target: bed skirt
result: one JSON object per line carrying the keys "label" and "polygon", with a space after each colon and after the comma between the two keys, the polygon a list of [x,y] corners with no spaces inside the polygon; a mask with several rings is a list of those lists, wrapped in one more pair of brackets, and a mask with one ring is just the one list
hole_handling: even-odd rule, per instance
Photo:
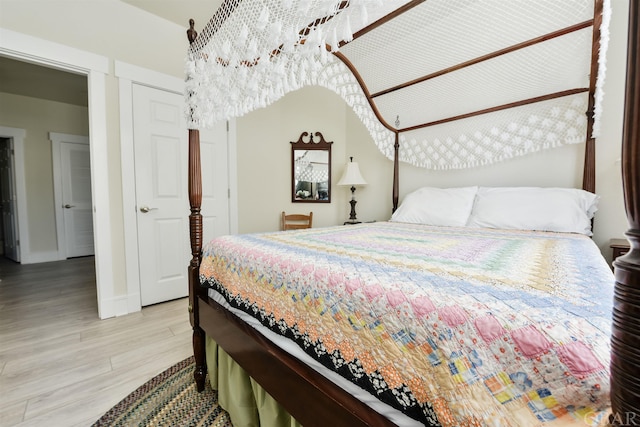
{"label": "bed skirt", "polygon": [[218,399],[220,406],[229,413],[234,427],[257,427],[261,426],[278,427],[303,427],[297,421],[256,382],[211,338],[206,337],[206,360],[209,379],[212,388],[218,391]]}

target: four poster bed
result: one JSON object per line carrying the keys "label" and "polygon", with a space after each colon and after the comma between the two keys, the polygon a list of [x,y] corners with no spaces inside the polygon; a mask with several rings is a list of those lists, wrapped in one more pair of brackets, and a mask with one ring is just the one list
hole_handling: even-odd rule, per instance
{"label": "four poster bed", "polygon": [[[597,136],[608,22],[608,2],[583,0],[521,2],[485,1],[236,1],[225,1],[200,35],[188,30],[191,43],[187,68],[191,250],[189,297],[198,388],[203,389],[207,372],[236,425],[364,426],[371,425],[567,425],[629,424],[640,421],[640,300],[638,150],[640,143],[640,7],[631,1],[627,84],[622,163],[631,252],[615,261],[615,279],[591,238],[590,223],[596,208],[594,143]],[[286,93],[309,84],[324,85],[340,94],[364,123],[377,146],[394,164],[392,218],[378,223],[217,238],[203,247],[200,208],[202,193],[198,129],[270,104]],[[470,187],[451,189],[423,188],[399,200],[398,170],[400,161],[431,169],[454,169],[479,166],[571,143],[585,143],[583,189],[498,188]]]}

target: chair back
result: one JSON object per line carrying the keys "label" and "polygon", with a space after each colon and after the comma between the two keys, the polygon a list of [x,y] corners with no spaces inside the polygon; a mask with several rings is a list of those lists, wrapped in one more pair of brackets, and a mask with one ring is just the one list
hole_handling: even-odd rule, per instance
{"label": "chair back", "polygon": [[281,230],[304,229],[312,227],[313,213],[311,211],[308,215],[302,214],[287,214],[283,211],[281,215]]}

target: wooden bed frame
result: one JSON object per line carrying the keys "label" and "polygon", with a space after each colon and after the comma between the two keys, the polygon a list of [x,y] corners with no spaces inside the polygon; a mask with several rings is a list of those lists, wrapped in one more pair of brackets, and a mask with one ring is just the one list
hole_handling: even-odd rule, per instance
{"label": "wooden bed frame", "polygon": [[[303,426],[373,426],[394,425],[388,419],[376,413],[367,406],[293,357],[285,353],[238,318],[207,297],[207,288],[200,286],[199,273],[202,245],[202,218],[200,211],[202,196],[199,130],[189,130],[189,181],[191,253],[192,257],[188,268],[190,321],[193,328],[193,345],[196,364],[195,378],[199,391],[204,388],[206,373],[205,350],[205,334],[212,338]],[[622,149],[622,170],[625,207],[630,228],[626,234],[632,250],[615,261],[615,288],[611,342],[611,391],[612,413],[609,421],[615,425],[640,425],[640,164],[640,2],[631,0],[629,14],[627,72]],[[589,133],[585,153],[583,188],[595,192],[595,141]],[[392,197],[394,211],[398,202],[398,132],[396,132],[393,193]],[[591,96],[587,115],[591,124],[593,117],[593,96]],[[594,56],[599,46],[599,39],[594,37]],[[596,72],[591,72],[591,85],[593,90]]]}

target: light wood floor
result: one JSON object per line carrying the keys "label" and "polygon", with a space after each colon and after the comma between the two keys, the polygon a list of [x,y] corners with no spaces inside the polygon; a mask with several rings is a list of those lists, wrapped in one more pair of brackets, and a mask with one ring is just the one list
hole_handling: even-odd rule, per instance
{"label": "light wood floor", "polygon": [[94,257],[74,259],[58,262],[27,265],[19,265],[0,257],[0,426],[70,426],[89,426],[111,407],[152,377],[192,354],[191,333],[187,310],[187,298],[143,308],[141,312],[104,320],[98,319],[94,266]]}

